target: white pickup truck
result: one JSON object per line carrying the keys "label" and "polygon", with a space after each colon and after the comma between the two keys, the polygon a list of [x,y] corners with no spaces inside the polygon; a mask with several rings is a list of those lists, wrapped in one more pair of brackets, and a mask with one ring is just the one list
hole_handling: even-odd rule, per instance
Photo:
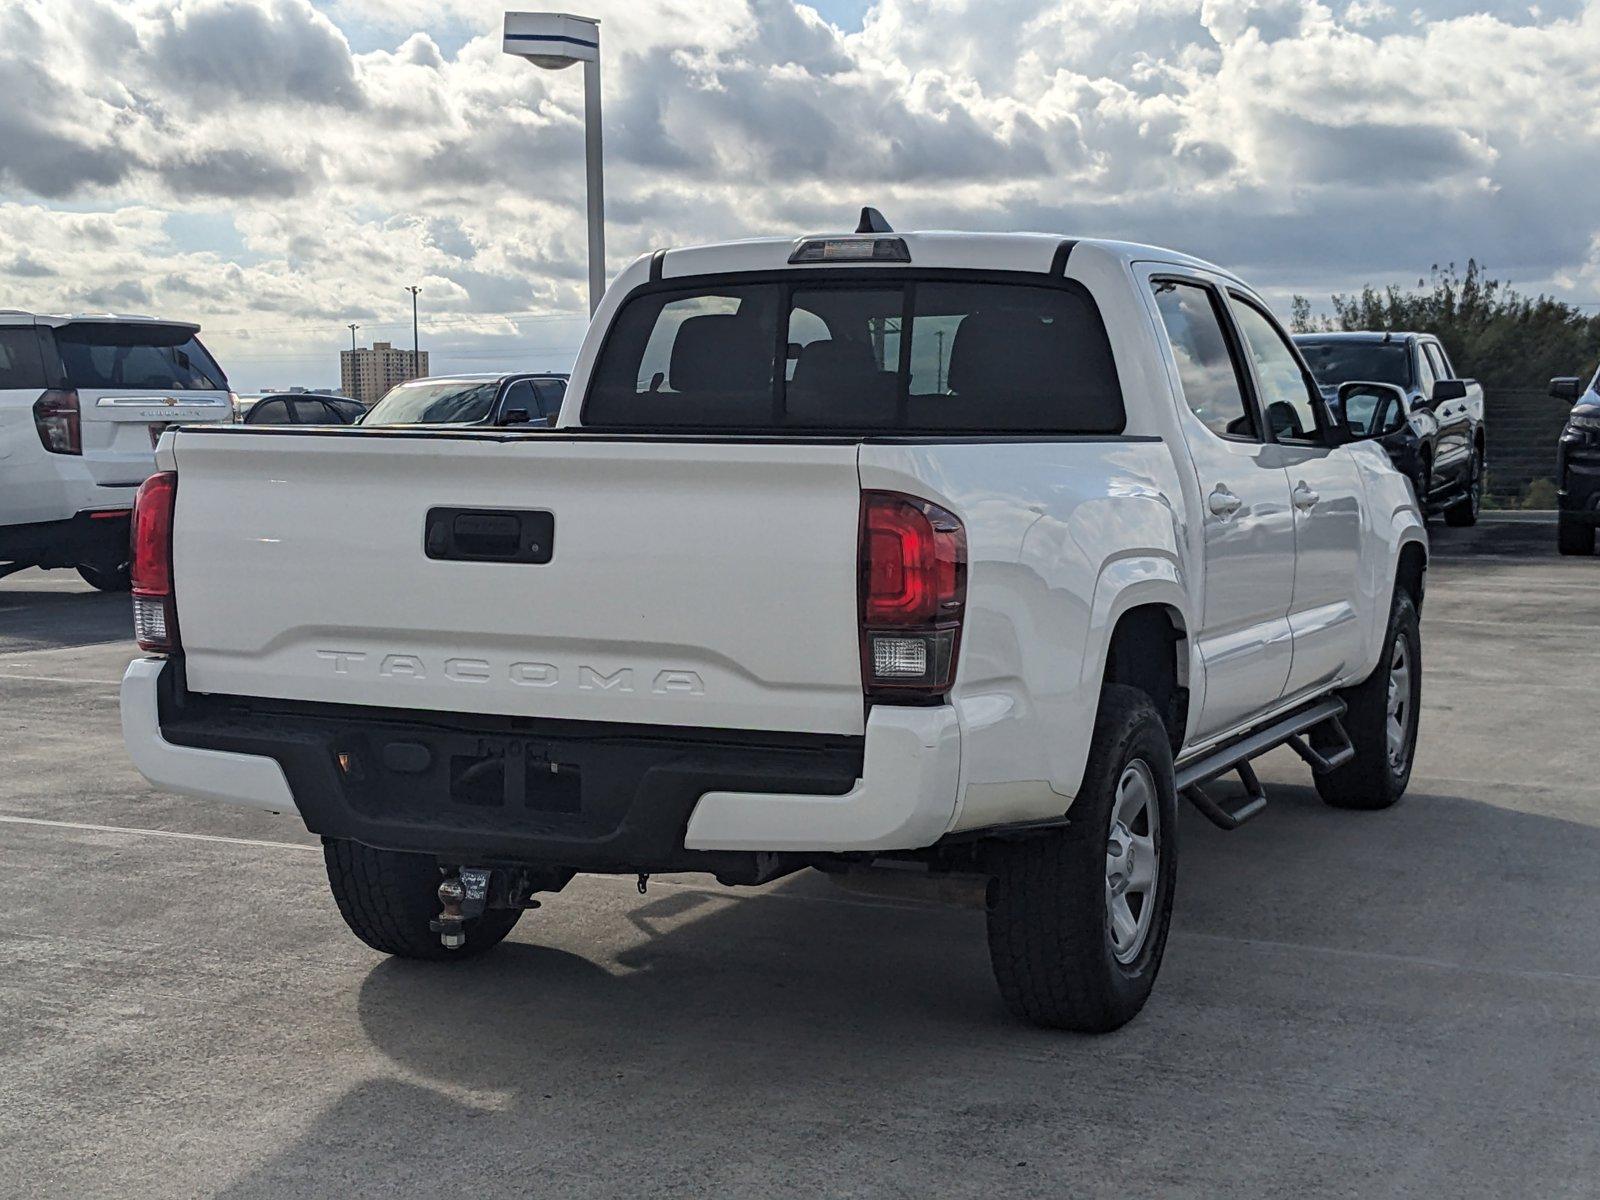
{"label": "white pickup truck", "polygon": [[[137,767],[159,787],[298,815],[324,842],[331,889],[353,932],[381,952],[426,959],[486,950],[575,873],[708,872],[725,884],[760,885],[809,866],[857,881],[919,879],[985,898],[994,971],[1008,1007],[1040,1025],[1107,1031],[1140,1011],[1160,967],[1173,899],[1180,794],[1228,829],[1266,803],[1249,761],[1288,742],[1312,765],[1322,797],[1339,807],[1384,808],[1406,789],[1416,737],[1426,533],[1409,488],[1378,447],[1333,426],[1314,380],[1263,302],[1230,272],[1160,248],[1036,235],[895,234],[869,209],[857,233],[657,251],[621,272],[595,315],[554,430],[198,427],[166,434],[135,513],[135,612],[142,647],[122,686],[124,736]],[[1238,771],[1244,794],[1211,786]]]}

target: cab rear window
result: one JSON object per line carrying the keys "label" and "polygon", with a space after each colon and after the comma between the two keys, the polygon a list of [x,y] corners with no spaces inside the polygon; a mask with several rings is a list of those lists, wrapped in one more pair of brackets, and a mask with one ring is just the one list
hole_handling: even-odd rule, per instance
{"label": "cab rear window", "polygon": [[223,391],[228,387],[225,375],[188,327],[143,323],[96,322],[63,325],[54,330],[54,340],[68,386],[81,389],[113,389],[120,388]]}
{"label": "cab rear window", "polygon": [[636,296],[620,311],[602,351],[583,410],[584,425],[600,427],[866,432],[1116,434],[1126,426],[1123,401],[1104,324],[1088,295],[1077,287],[897,276],[891,282],[800,279],[653,290]]}

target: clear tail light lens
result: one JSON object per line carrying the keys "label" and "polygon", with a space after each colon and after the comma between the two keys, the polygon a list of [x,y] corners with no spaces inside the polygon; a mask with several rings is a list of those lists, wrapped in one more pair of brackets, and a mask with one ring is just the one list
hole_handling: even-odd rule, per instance
{"label": "clear tail light lens", "polygon": [[869,491],[863,493],[859,556],[859,595],[862,671],[868,698],[878,694],[897,703],[934,702],[944,698],[953,680],[966,599],[967,549],[964,527],[958,518],[937,504],[897,493]]}
{"label": "clear tail light lens", "polygon": [[160,472],[147,478],[137,492],[131,522],[131,571],[136,639],[142,650],[158,653],[171,653],[180,648],[173,588],[172,553],[172,532],[177,480],[176,472]]}
{"label": "clear tail light lens", "polygon": [[44,448],[52,454],[82,455],[81,424],[78,392],[74,390],[53,389],[44,392],[33,405],[34,424]]}

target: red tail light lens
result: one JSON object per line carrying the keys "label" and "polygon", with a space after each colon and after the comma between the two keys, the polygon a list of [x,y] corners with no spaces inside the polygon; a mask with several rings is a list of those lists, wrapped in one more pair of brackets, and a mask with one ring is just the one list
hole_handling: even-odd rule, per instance
{"label": "red tail light lens", "polygon": [[60,390],[52,389],[44,392],[33,405],[34,422],[43,447],[51,453],[74,455],[82,455],[81,425],[78,393],[74,390]]}
{"label": "red tail light lens", "polygon": [[131,522],[131,570],[136,638],[141,649],[153,652],[174,652],[180,647],[173,590],[172,553],[172,532],[177,482],[176,472],[160,472],[147,478],[137,492]]}
{"label": "red tail light lens", "polygon": [[948,691],[954,672],[965,603],[967,560],[965,531],[960,520],[937,504],[897,493],[870,491],[863,493],[859,562],[862,667],[867,694],[891,688],[897,702],[938,700]]}

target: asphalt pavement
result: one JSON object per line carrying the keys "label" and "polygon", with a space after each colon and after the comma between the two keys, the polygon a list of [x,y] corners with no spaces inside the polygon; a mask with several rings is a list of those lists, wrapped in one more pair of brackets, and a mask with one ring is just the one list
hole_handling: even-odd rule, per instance
{"label": "asphalt pavement", "polygon": [[154,792],[125,759],[115,685],[132,653],[127,597],[95,594],[68,572],[25,572],[0,584],[0,1195],[66,1197],[307,1197],[1592,1196],[1600,1186],[1600,560],[1558,559],[1550,521],[1487,521],[1472,532],[1437,528],[1423,621],[1425,683],[1419,758],[1408,798],[1385,814],[1339,813],[1320,804],[1298,759],[1279,751],[1262,764],[1273,803],[1259,820],[1225,835],[1185,809],[1174,927],[1158,989],[1144,1015],[1118,1034],[1093,1038],[1034,1031],[1006,1015],[989,976],[980,912],[859,899],[808,873],[759,890],[726,890],[701,877],[658,878],[642,898],[631,879],[579,878],[484,959],[439,967],[385,960],[349,936],[328,896],[318,847],[297,822]]}

